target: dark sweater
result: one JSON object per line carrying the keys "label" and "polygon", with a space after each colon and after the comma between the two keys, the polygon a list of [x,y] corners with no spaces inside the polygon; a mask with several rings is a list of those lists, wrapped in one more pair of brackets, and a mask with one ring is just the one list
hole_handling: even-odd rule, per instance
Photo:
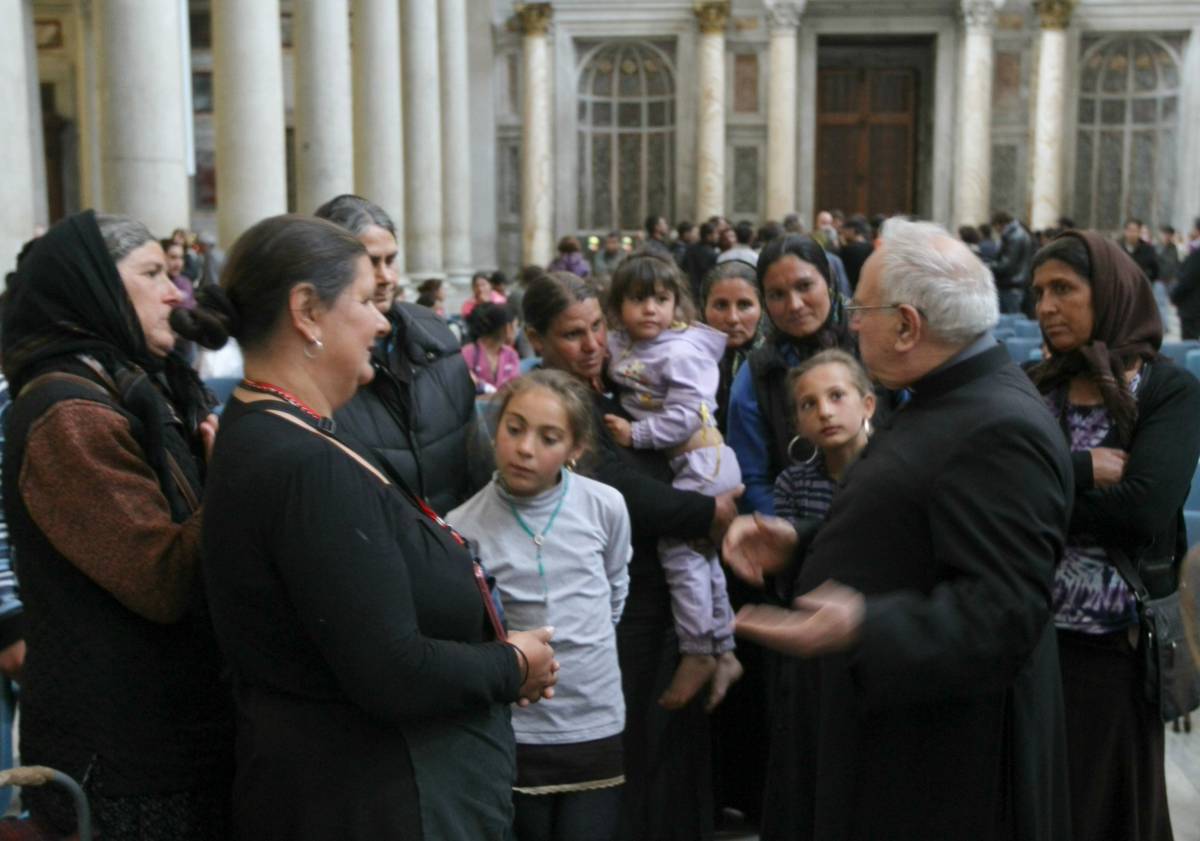
{"label": "dark sweater", "polygon": [[[204,570],[217,637],[230,659],[239,696],[239,773],[234,793],[235,822],[244,838],[341,839],[419,837],[418,822],[429,838],[493,839],[510,819],[514,750],[507,706],[516,699],[521,674],[513,651],[492,639],[469,553],[392,485],[385,484],[324,435],[268,413],[269,409],[304,418],[275,400],[247,404],[235,399],[227,405],[211,467],[203,539],[207,561]],[[469,809],[455,799],[469,797]]]}

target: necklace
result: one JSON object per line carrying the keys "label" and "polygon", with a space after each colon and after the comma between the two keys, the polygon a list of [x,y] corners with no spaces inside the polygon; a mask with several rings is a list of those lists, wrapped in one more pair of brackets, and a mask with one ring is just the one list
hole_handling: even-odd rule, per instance
{"label": "necklace", "polygon": [[544,598],[548,598],[548,589],[543,562],[542,549],[546,537],[549,533],[561,509],[568,490],[570,473],[562,470],[562,490],[555,506],[544,528],[539,532],[535,532],[523,518],[512,500],[508,502],[510,510],[519,526],[531,539],[535,547],[535,555],[539,577],[541,581]]}
{"label": "necklace", "polygon": [[316,422],[318,428],[325,432],[332,433],[334,429],[334,421],[330,418],[321,415],[293,394],[279,387],[269,383],[243,378],[240,385],[251,391],[275,396],[299,410]]}

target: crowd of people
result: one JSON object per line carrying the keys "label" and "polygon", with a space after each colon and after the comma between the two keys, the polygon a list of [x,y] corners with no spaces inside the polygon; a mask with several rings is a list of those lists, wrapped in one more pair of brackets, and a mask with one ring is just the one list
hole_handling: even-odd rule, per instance
{"label": "crowd of people", "polygon": [[[639,237],[563,238],[550,265],[475,275],[459,313],[447,314],[445,282],[424,279],[410,303],[398,283],[396,227],[383,207],[343,194],[308,215],[272,216],[247,229],[224,256],[177,236],[159,241],[139,220],[87,211],[66,218],[26,247],[7,283],[0,320],[4,533],[16,576],[0,574],[0,672],[20,682],[21,761],[62,769],[84,786],[101,839],[447,839],[451,841],[696,841],[735,809],[765,839],[1168,839],[1162,698],[1147,689],[1148,601],[1175,594],[1187,543],[1181,512],[1200,453],[1200,381],[1161,351],[1164,329],[1154,283],[1168,283],[1185,328],[1200,279],[1200,218],[1187,254],[1150,247],[1134,219],[1118,241],[1070,226],[1040,239],[1004,212],[984,231],[821,211],[809,232],[796,214],[758,227],[717,217],[696,225],[649,217]],[[1019,367],[992,335],[1002,311],[1029,311],[1041,326],[1045,359]],[[70,799],[47,787],[23,795],[33,825],[51,839],[76,827]],[[198,357],[236,341],[242,375],[221,405],[197,372]]]}

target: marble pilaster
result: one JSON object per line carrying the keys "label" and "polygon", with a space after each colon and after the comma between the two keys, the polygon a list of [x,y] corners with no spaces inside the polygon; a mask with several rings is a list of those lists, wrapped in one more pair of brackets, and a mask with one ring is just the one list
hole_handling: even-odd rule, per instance
{"label": "marble pilaster", "polygon": [[391,217],[396,227],[398,252],[394,265],[398,275],[405,272],[404,148],[400,62],[400,15],[397,0],[352,0],[352,68],[354,131],[354,191],[381,206]]}
{"label": "marble pilaster", "polygon": [[33,46],[26,38],[26,20],[33,12],[31,0],[0,3],[0,102],[5,103],[6,127],[0,134],[0,163],[4,168],[4,177],[0,179],[0,261],[5,273],[10,270],[23,243],[32,236],[35,223],[34,181],[31,164],[34,152],[31,141],[33,134],[30,122],[28,66],[27,53]]}
{"label": "marble pilaster", "polygon": [[286,156],[279,0],[212,0],[214,114],[216,134],[216,168],[218,239],[226,249],[243,231],[263,218],[287,212]]}
{"label": "marble pilaster", "polygon": [[[993,40],[996,12],[994,0],[962,0],[961,11],[965,31],[958,105],[957,168],[955,176],[954,215],[958,223],[974,225],[989,219],[991,152],[991,115],[994,54]],[[1001,208],[1016,213],[1016,208]]]}
{"label": "marble pilaster", "polygon": [[778,220],[796,210],[797,110],[797,63],[798,53],[797,30],[807,0],[776,0],[767,4],[767,19],[769,30],[769,73],[768,80],[766,218]]}
{"label": "marble pilaster", "polygon": [[1030,225],[1035,230],[1052,227],[1062,214],[1063,186],[1064,113],[1066,96],[1067,27],[1077,0],[1034,0],[1041,26],[1038,47],[1032,158],[1032,196]]}
{"label": "marble pilaster", "polygon": [[524,264],[546,265],[554,257],[553,222],[553,165],[551,143],[551,73],[547,34],[552,14],[551,3],[523,3],[515,7],[523,35],[523,73],[524,93],[522,109],[521,189],[522,260]]}
{"label": "marble pilaster", "polygon": [[181,5],[177,3],[162,4],[151,0],[104,0],[96,5],[99,63],[101,163],[104,175],[100,210],[131,215],[148,225],[152,231],[168,233],[174,228],[190,226],[190,206],[186,156],[186,122],[192,115],[185,113],[184,80],[178,52]]}
{"label": "marble pilaster", "polygon": [[407,267],[409,274],[424,278],[443,275],[443,199],[438,5],[437,0],[405,0],[403,8],[402,55],[404,90],[405,178]]}
{"label": "marble pilaster", "polygon": [[353,190],[353,131],[349,17],[348,0],[293,0],[293,22],[294,118],[297,212],[308,214],[330,198]]}
{"label": "marble pilaster", "polygon": [[441,0],[440,10],[442,112],[443,202],[444,260],[448,280],[466,287],[472,272],[471,234],[472,204],[470,102],[468,79],[467,26],[465,0]]}
{"label": "marble pilaster", "polygon": [[700,28],[697,53],[698,100],[697,119],[697,172],[696,219],[701,220],[726,212],[724,191],[725,185],[724,159],[725,155],[725,44],[724,29],[730,13],[731,0],[697,0],[693,8]]}

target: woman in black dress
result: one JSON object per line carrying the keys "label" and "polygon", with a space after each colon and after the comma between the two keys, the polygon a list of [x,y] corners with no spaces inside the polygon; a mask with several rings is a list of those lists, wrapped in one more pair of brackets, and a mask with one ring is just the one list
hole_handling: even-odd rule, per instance
{"label": "woman in black dress", "polygon": [[1153,599],[1176,592],[1186,543],[1181,512],[1200,451],[1200,382],[1161,354],[1162,326],[1151,285],[1135,262],[1116,244],[1090,232],[1067,231],[1034,256],[1032,285],[1037,317],[1051,355],[1028,372],[1059,421],[1073,453],[1075,493],[1067,545],[1056,570],[1053,595],[1064,694],[1073,838],[1169,841],[1172,836],[1164,770],[1164,727],[1158,704],[1144,698],[1139,629],[1134,589],[1118,565],[1132,566]]}
{"label": "woman in black dress", "polygon": [[593,396],[598,437],[593,477],[618,489],[627,500],[633,535],[629,596],[616,634],[626,709],[624,748],[626,779],[620,836],[623,841],[704,841],[714,834],[707,707],[715,706],[722,699],[703,692],[684,709],[672,712],[655,703],[668,684],[678,662],[669,593],[657,551],[657,538],[668,536],[687,539],[720,538],[736,512],[733,493],[714,498],[671,488],[672,473],[662,453],[617,447],[603,423],[604,414],[624,414],[616,401],[606,394],[603,373],[607,354],[605,319],[594,286],[570,273],[554,272],[531,281],[522,301],[527,333],[544,366],[569,373],[590,387]]}
{"label": "woman in black dress", "polygon": [[555,668],[547,629],[504,636],[481,573],[461,539],[400,478],[365,460],[341,439],[330,416],[373,376],[369,353],[388,324],[372,302],[373,274],[366,251],[353,235],[324,220],[284,216],[264,220],[244,233],[230,252],[220,288],[210,302],[244,351],[246,376],[226,408],[212,467],[204,532],[205,574],[217,636],[232,665],[238,704],[238,745],[234,803],[235,827],[241,839],[505,839],[511,825],[514,746],[507,705],[550,697]]}
{"label": "woman in black dress", "polygon": [[[32,245],[8,291],[3,323],[3,364],[15,402],[7,413],[3,479],[5,511],[21,586],[28,653],[21,679],[21,755],[26,764],[50,765],[78,779],[89,797],[98,837],[134,841],[213,841],[228,838],[234,707],[198,582],[205,452],[215,431],[207,395],[193,371],[173,350],[176,339],[167,320],[180,295],[166,274],[164,250],[143,224],[130,218],[84,212],[65,218]],[[35,821],[50,837],[73,832],[74,810],[69,799],[49,787],[28,789],[23,797]]]}

